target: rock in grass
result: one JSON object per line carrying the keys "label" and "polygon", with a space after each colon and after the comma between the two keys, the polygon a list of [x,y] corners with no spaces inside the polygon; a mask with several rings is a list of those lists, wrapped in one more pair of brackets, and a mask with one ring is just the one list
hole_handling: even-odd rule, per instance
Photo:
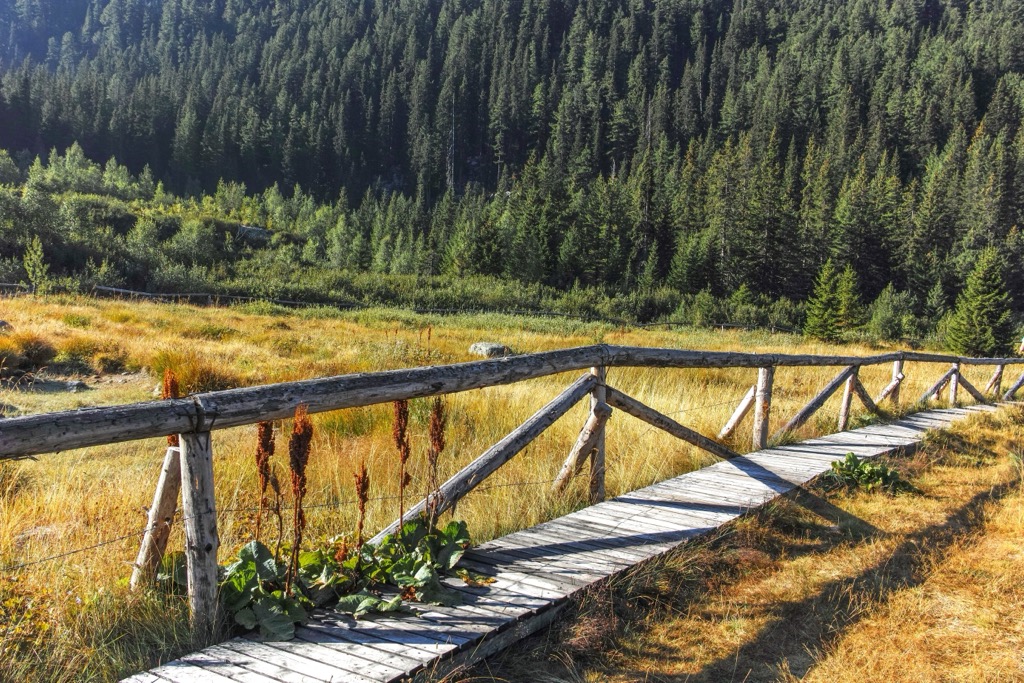
{"label": "rock in grass", "polygon": [[89,389],[88,385],[85,384],[85,382],[78,380],[74,380],[66,382],[66,388],[69,393],[77,393],[81,391],[85,391]]}
{"label": "rock in grass", "polygon": [[0,320],[0,335],[6,334],[12,332],[13,328],[9,323],[3,320]]}
{"label": "rock in grass", "polygon": [[476,342],[469,347],[469,353],[475,355],[487,358],[492,358],[506,356],[512,354],[512,350],[508,347],[502,344],[494,342]]}

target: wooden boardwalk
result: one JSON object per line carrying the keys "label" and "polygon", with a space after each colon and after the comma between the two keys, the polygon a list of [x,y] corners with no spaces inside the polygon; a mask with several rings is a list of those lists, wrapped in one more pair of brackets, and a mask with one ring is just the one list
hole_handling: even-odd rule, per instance
{"label": "wooden boardwalk", "polygon": [[552,622],[574,594],[712,530],[817,477],[850,452],[862,457],[875,457],[902,448],[913,448],[928,430],[946,426],[973,413],[997,410],[993,405],[923,411],[886,425],[876,425],[749,454],[688,473],[484,544],[467,552],[461,565],[497,580],[486,588],[472,588],[455,578],[445,582],[463,594],[466,604],[449,608],[422,605],[419,617],[372,617],[357,621],[329,609],[319,610],[293,641],[267,644],[245,636],[205,649],[128,679],[133,682],[268,683],[382,682],[437,675],[471,663],[503,649]]}

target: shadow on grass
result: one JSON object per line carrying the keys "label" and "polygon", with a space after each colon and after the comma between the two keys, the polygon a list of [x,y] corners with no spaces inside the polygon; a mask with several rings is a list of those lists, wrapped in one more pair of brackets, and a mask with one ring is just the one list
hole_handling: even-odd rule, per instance
{"label": "shadow on grass", "polygon": [[[911,535],[877,564],[857,575],[828,583],[817,593],[803,600],[778,604],[773,609],[772,620],[752,641],[691,675],[662,677],[668,681],[713,681],[756,680],[770,675],[772,671],[787,670],[795,679],[803,676],[815,665],[815,654],[825,649],[866,614],[860,607],[868,600],[880,600],[897,591],[920,585],[926,580],[935,557],[970,532],[984,524],[983,507],[987,502],[1000,499],[1020,485],[1018,481],[1010,481],[978,493],[940,524],[931,525]],[[824,508],[825,516],[831,518],[835,511]],[[846,523],[859,524],[856,517]],[[761,669],[760,673],[752,671],[755,666]],[[819,501],[808,501],[819,507]]]}

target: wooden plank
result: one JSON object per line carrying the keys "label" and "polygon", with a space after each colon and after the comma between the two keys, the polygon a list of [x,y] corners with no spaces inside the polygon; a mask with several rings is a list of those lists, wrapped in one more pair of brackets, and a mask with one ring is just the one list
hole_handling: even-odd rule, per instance
{"label": "wooden plank", "polygon": [[211,434],[207,432],[180,435],[183,526],[185,533],[185,551],[187,562],[188,596],[190,607],[190,623],[195,636],[201,640],[211,640],[216,635],[218,616],[218,572],[217,553],[219,545],[214,490],[213,458]]}
{"label": "wooden plank", "polygon": [[309,679],[327,683],[337,680],[353,681],[351,683],[373,683],[379,679],[344,670],[324,662],[273,647],[268,643],[263,643],[242,639],[234,639],[222,643],[220,647],[236,652],[252,660],[258,660],[278,667],[282,670],[300,674]]}
{"label": "wooden plank", "polygon": [[750,411],[754,404],[757,386],[755,383],[748,391],[741,400],[736,409],[719,433],[717,438],[721,440],[729,438]]}
{"label": "wooden plank", "polygon": [[281,683],[321,683],[319,679],[261,659],[255,658],[239,652],[233,648],[225,647],[226,643],[205,648],[202,652],[218,660],[227,662],[239,667],[270,678]]}
{"label": "wooden plank", "polygon": [[296,637],[301,640],[343,652],[362,653],[361,656],[370,657],[377,661],[403,670],[408,674],[434,658],[434,654],[404,645],[377,638],[361,632],[353,632],[339,627],[313,623],[311,626],[301,626],[296,628]]}
{"label": "wooden plank", "polygon": [[[290,654],[302,657],[375,681],[389,681],[403,676],[406,672],[402,669],[345,652],[300,640],[292,640],[281,642],[267,642],[262,645]],[[330,680],[339,680],[335,677]]]}
{"label": "wooden plank", "polygon": [[277,679],[245,668],[229,661],[223,657],[216,657],[206,652],[197,652],[182,657],[180,661],[200,667],[207,671],[227,677],[234,681],[244,683],[279,683]]}
{"label": "wooden plank", "polygon": [[651,425],[667,432],[702,449],[710,452],[719,457],[727,459],[739,456],[736,452],[686,427],[657,411],[611,387],[607,387],[607,400],[609,404]]}
{"label": "wooden plank", "polygon": [[450,651],[456,647],[452,644],[443,644],[436,639],[402,630],[388,629],[380,624],[359,630],[355,629],[350,625],[331,617],[339,615],[321,612],[315,615],[304,628],[331,635],[335,637],[363,644],[372,644],[375,649],[389,651],[393,647],[404,656],[427,662]]}
{"label": "wooden plank", "polygon": [[161,681],[170,681],[174,683],[239,683],[234,679],[229,677],[182,660],[175,660],[152,670],[151,673],[157,675]]}
{"label": "wooden plank", "polygon": [[552,487],[555,492],[562,492],[574,476],[580,472],[586,459],[597,447],[598,442],[604,431],[604,426],[612,412],[612,408],[602,401],[593,405],[589,418],[581,430]]}
{"label": "wooden plank", "polygon": [[[439,494],[429,497],[438,515],[447,510],[523,449],[592,390],[597,381],[591,374],[583,376],[508,435],[440,486]],[[400,525],[397,519],[371,539],[370,543],[378,543],[387,535],[396,531]],[[425,498],[407,511],[404,519],[410,519],[425,511],[428,500]]]}

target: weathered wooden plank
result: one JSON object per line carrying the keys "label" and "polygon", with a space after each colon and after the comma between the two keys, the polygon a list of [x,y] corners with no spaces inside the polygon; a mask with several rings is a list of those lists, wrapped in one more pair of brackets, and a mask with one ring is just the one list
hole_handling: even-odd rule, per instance
{"label": "weathered wooden plank", "polygon": [[213,456],[211,434],[207,432],[179,435],[182,491],[183,524],[185,535],[190,622],[194,633],[202,640],[212,639],[216,633],[218,616],[218,572],[217,553],[219,545],[214,490]]}
{"label": "weathered wooden plank", "polygon": [[352,653],[399,669],[408,674],[434,658],[434,654],[374,637],[361,632],[349,633],[342,635],[337,632],[348,629],[314,624],[313,628],[300,626],[296,628],[296,638],[323,647],[346,653]]}
{"label": "weathered wooden plank", "polygon": [[739,404],[734,412],[718,434],[718,439],[721,440],[730,437],[745,417],[750,411],[754,404],[757,386],[755,383],[748,391],[741,400]]}
{"label": "weathered wooden plank", "polygon": [[133,590],[140,585],[149,583],[153,578],[164,554],[179,496],[181,485],[180,447],[170,446],[166,451],[153,502],[148,512],[147,528],[131,576],[130,585]]}
{"label": "weathered wooden plank", "polygon": [[193,653],[181,658],[183,662],[200,667],[207,671],[227,677],[234,681],[242,683],[280,683],[278,679],[250,670],[229,661],[223,657],[217,657],[203,651],[201,652]]}
{"label": "weathered wooden plank", "polygon": [[453,644],[443,644],[435,638],[429,638],[421,634],[411,634],[407,631],[397,631],[378,625],[374,628],[358,630],[354,629],[348,624],[334,617],[340,616],[330,612],[320,612],[315,614],[304,628],[361,644],[372,645],[374,649],[389,652],[399,652],[404,656],[425,663],[455,648]]}
{"label": "weathered wooden plank", "polygon": [[352,683],[373,683],[380,680],[372,677],[341,669],[328,663],[276,648],[269,643],[263,643],[242,639],[232,639],[221,644],[222,648],[234,651],[252,660],[257,660],[279,667],[283,670],[300,674],[310,679],[327,683],[338,680],[352,681]]}
{"label": "weathered wooden plank", "polygon": [[170,681],[174,683],[239,683],[235,679],[182,660],[175,660],[150,671],[162,681]]}
{"label": "weathered wooden plank", "polygon": [[280,665],[249,656],[232,648],[226,647],[227,643],[206,648],[202,652],[216,659],[270,678],[281,683],[321,683],[321,679],[309,676],[305,674]]}
{"label": "weathered wooden plank", "polygon": [[[538,411],[525,422],[440,486],[439,493],[430,499],[438,515],[449,509],[463,497],[523,449],[595,387],[596,379],[588,373],[580,378],[558,396]],[[397,519],[371,539],[369,543],[378,543],[387,535],[396,531],[400,525]],[[407,511],[405,518],[409,519],[425,511],[428,502],[425,498]]]}
{"label": "weathered wooden plank", "polygon": [[607,400],[609,404],[627,413],[698,447],[726,459],[739,456],[736,452],[684,426],[655,410],[611,387],[607,387]]}
{"label": "weathered wooden plank", "polygon": [[605,424],[612,413],[612,408],[602,401],[593,405],[589,418],[581,430],[552,487],[555,492],[562,492],[567,486],[573,477],[580,472],[588,456],[597,448],[597,444],[604,431]]}
{"label": "weathered wooden plank", "polygon": [[[354,674],[378,681],[389,681],[402,677],[405,673],[404,669],[362,657],[350,652],[343,652],[317,644],[310,643],[300,639],[295,639],[290,641],[278,642],[267,642],[263,644],[271,648],[302,657]],[[333,680],[339,680],[336,676]]]}

